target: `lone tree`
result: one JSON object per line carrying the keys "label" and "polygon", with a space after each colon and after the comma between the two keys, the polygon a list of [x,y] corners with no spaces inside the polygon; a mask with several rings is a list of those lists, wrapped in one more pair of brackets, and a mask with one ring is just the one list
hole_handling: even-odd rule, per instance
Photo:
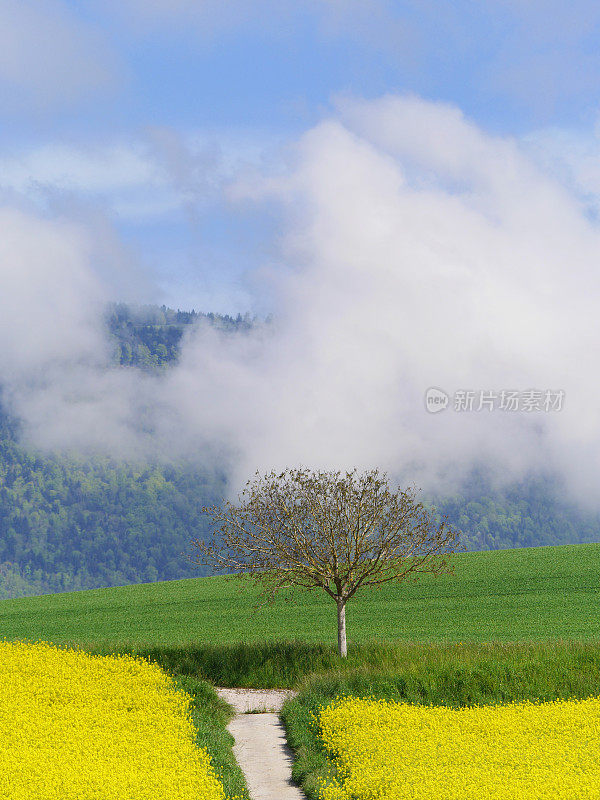
{"label": "lone tree", "polygon": [[218,532],[208,543],[195,539],[191,543],[199,550],[192,562],[212,566],[214,571],[224,571],[251,575],[255,584],[263,587],[260,595],[272,603],[278,590],[295,587],[324,590],[337,604],[339,655],[347,656],[345,612],[347,602],[363,587],[375,587],[424,573],[451,573],[447,556],[458,547],[459,533],[448,527],[445,516],[439,524],[433,512],[416,502],[414,489],[390,491],[385,473],[374,470],[358,475],[356,469],[350,472],[314,472],[304,468],[287,470],[279,474],[272,472],[261,478],[257,471],[254,482],[248,481],[236,507],[227,501],[224,506],[203,507],[203,511],[211,516]]}

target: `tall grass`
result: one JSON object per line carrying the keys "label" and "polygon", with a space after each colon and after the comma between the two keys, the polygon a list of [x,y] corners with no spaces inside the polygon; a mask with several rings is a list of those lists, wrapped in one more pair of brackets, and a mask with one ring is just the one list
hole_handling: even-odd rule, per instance
{"label": "tall grass", "polygon": [[199,644],[175,646],[141,646],[134,643],[126,643],[117,646],[101,643],[84,647],[90,652],[100,655],[119,652],[139,656],[155,662],[172,675],[183,675],[201,678],[217,686],[252,688],[293,688],[304,676],[325,674],[333,671],[346,672],[362,667],[375,667],[386,664],[389,669],[397,668],[403,663],[405,650],[412,645],[394,645],[383,641],[355,645],[346,659],[339,658],[336,646],[320,643],[309,643],[298,641],[270,641],[261,643]]}
{"label": "tall grass", "polygon": [[268,642],[256,644],[204,645],[169,647],[141,647],[133,644],[116,648],[100,644],[85,650],[101,655],[119,651],[141,656],[157,663],[170,674],[200,678],[219,686],[255,688],[305,688],[312,682],[330,681],[333,688],[351,685],[363,692],[369,689],[369,681],[377,680],[377,690],[394,691],[398,698],[419,702],[440,702],[446,695],[471,703],[489,699],[493,689],[502,703],[505,689],[512,699],[519,686],[524,698],[532,690],[537,697],[545,697],[544,692],[554,692],[558,686],[583,694],[597,684],[600,690],[600,639],[593,641],[569,640],[481,643],[392,643],[377,641],[354,645],[346,659],[339,658],[335,646],[300,642]]}

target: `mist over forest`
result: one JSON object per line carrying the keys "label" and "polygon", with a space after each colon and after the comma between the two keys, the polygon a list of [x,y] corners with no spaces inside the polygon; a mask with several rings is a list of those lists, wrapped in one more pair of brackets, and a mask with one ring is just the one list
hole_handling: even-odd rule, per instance
{"label": "mist over forest", "polygon": [[[191,563],[184,553],[191,554],[190,539],[207,535],[211,528],[201,506],[220,502],[232,492],[231,476],[220,460],[157,458],[119,458],[98,453],[88,454],[65,448],[61,450],[38,447],[24,436],[22,421],[4,407],[0,412],[0,598],[4,598],[193,577],[207,573]],[[600,541],[600,516],[569,499],[558,477],[540,472],[498,488],[484,463],[473,466],[458,492],[421,492],[420,499],[434,507],[462,531],[469,550],[497,549]],[[247,314],[234,316],[169,309],[165,306],[131,306],[113,303],[106,307],[104,319],[112,370],[130,370],[156,379],[173,368],[180,358],[182,340],[194,327],[206,325],[224,337],[246,337],[258,324],[269,330],[273,320],[260,320]]]}

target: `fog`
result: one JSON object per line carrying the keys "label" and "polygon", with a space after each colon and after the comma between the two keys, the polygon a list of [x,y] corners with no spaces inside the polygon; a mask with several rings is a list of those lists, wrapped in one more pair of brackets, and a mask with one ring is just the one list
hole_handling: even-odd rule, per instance
{"label": "fog", "polygon": [[[291,145],[280,167],[242,176],[229,187],[229,196],[244,203],[277,203],[284,209],[278,259],[260,266],[252,282],[256,291],[272,297],[273,325],[260,325],[249,335],[223,335],[204,324],[185,334],[179,363],[159,377],[110,366],[110,351],[102,321],[104,303],[116,296],[111,270],[97,264],[97,244],[84,224],[59,221],[7,203],[0,213],[4,236],[0,244],[0,380],[9,409],[22,420],[25,440],[36,447],[107,453],[115,456],[192,461],[202,467],[223,466],[230,474],[232,495],[256,472],[301,465],[327,469],[378,467],[427,491],[455,491],[474,463],[491,467],[498,486],[542,469],[557,472],[577,501],[596,508],[600,471],[600,416],[597,411],[599,330],[598,320],[600,228],[577,193],[539,165],[517,140],[490,135],[465,119],[459,109],[410,97],[387,96],[373,101],[343,99],[333,113]],[[455,391],[565,391],[561,411],[455,411],[451,400]],[[428,414],[424,397],[428,387],[439,387],[451,396],[447,409]]]}

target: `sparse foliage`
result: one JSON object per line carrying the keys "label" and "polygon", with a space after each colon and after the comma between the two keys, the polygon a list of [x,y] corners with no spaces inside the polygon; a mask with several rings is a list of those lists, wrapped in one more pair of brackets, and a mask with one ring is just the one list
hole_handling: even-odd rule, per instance
{"label": "sparse foliage", "polygon": [[390,491],[385,473],[374,470],[358,475],[356,469],[345,473],[313,471],[301,467],[261,477],[257,471],[254,482],[248,481],[237,506],[228,501],[222,506],[203,507],[203,511],[211,516],[218,532],[208,543],[195,538],[192,542],[197,551],[195,563],[212,566],[214,570],[250,575],[262,589],[260,596],[271,602],[279,590],[294,587],[323,590],[336,602],[338,615],[338,650],[343,657],[347,652],[345,616],[346,603],[363,587],[378,587],[390,581],[398,581],[424,573],[442,574],[452,571],[448,563],[448,555],[459,548],[459,533],[447,525],[446,518],[437,523],[434,511],[415,501],[416,489]]}

